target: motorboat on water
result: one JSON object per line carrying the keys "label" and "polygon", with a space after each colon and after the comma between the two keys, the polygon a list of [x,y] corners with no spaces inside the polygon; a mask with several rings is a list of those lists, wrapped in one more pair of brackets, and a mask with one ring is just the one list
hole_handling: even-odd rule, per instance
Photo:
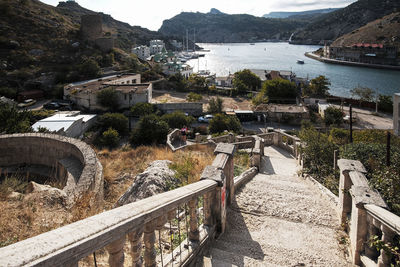
{"label": "motorboat on water", "polygon": [[304,64],[305,63],[304,60],[297,60],[297,63],[300,64]]}

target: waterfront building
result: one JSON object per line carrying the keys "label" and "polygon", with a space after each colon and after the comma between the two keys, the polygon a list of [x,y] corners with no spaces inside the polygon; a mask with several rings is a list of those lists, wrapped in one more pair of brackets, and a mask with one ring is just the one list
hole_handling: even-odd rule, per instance
{"label": "waterfront building", "polygon": [[120,109],[129,108],[138,103],[150,103],[152,98],[152,83],[141,83],[141,78],[140,74],[126,74],[122,75],[116,75],[80,82],[73,83],[69,84],[64,87],[64,99],[70,100],[79,108],[89,110],[106,110],[98,101],[97,96],[98,92],[107,88],[112,88],[117,92],[118,102],[118,106]]}
{"label": "waterfront building", "polygon": [[399,61],[397,48],[395,46],[391,46],[380,44],[356,43],[349,46],[332,46],[324,45],[324,57],[331,59],[353,62],[370,64],[389,65],[398,65]]}
{"label": "waterfront building", "polygon": [[163,52],[164,49],[165,51],[165,43],[161,40],[151,40],[150,43],[150,54],[152,55]]}
{"label": "waterfront building", "polygon": [[139,46],[134,48],[133,47],[131,52],[137,55],[139,59],[145,60],[149,58],[150,56],[150,48],[146,46],[142,45],[144,46]]}
{"label": "waterfront building", "polygon": [[400,93],[396,93],[393,97],[393,127],[395,135],[400,136]]}
{"label": "waterfront building", "polygon": [[230,76],[221,77],[217,77],[215,78],[215,82],[216,86],[223,87],[229,87],[229,88],[233,86],[233,81],[234,75],[232,74],[228,75]]}
{"label": "waterfront building", "polygon": [[259,121],[263,121],[265,119],[261,119],[265,116],[266,121],[282,122],[286,122],[292,124],[300,124],[302,120],[309,120],[310,116],[307,107],[298,105],[278,104],[262,104],[257,106],[254,110],[255,115]]}

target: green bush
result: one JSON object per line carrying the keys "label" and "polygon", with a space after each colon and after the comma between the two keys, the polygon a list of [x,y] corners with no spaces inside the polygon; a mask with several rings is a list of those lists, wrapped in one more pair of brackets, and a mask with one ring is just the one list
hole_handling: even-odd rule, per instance
{"label": "green bush", "polygon": [[95,60],[91,59],[87,59],[81,64],[77,66],[79,73],[82,77],[82,78],[87,79],[95,78],[101,74],[101,69],[97,62]]}
{"label": "green bush", "polygon": [[110,148],[114,148],[118,146],[120,139],[120,137],[117,131],[114,129],[110,127],[110,128],[102,133],[102,136],[100,137],[100,141],[102,145]]}
{"label": "green bush", "polygon": [[379,94],[378,105],[378,109],[385,112],[389,113],[393,113],[393,101],[392,96],[380,95]]}
{"label": "green bush", "polygon": [[120,113],[106,113],[102,115],[101,115],[98,120],[98,124],[103,131],[107,129],[111,128],[115,129],[118,133],[119,135],[123,135],[127,134],[128,130],[128,118],[122,114]]}
{"label": "green bush", "polygon": [[209,131],[214,134],[215,133],[221,133],[225,131],[226,130],[235,132],[239,132],[241,130],[241,126],[240,122],[237,117],[233,116],[229,116],[222,114],[216,114],[209,124]]}
{"label": "green bush", "polygon": [[262,87],[261,94],[263,95],[257,95],[254,101],[259,102],[259,101],[264,102],[267,100],[271,102],[275,102],[279,103],[283,101],[283,102],[287,102],[288,99],[295,100],[298,94],[297,89],[295,83],[282,79],[276,79],[272,80],[265,81]]}
{"label": "green bush", "polygon": [[203,97],[202,96],[202,95],[192,92],[190,92],[187,96],[186,98],[188,102],[196,102],[201,101]]}
{"label": "green bush", "polygon": [[150,103],[138,103],[133,106],[132,106],[130,111],[131,111],[132,116],[139,117],[141,117],[145,115],[149,115],[155,113],[156,113],[157,110],[156,106]]}
{"label": "green bush", "polygon": [[334,125],[341,125],[343,122],[343,112],[338,108],[332,107],[328,107],[324,112],[324,121],[327,126]]}
{"label": "green bush", "polygon": [[130,141],[132,145],[143,145],[158,144],[162,144],[166,143],[166,139],[168,134],[169,127],[167,123],[154,114],[146,115],[141,118],[139,122],[135,128],[132,132],[131,136]]}
{"label": "green bush", "polygon": [[210,99],[209,102],[208,112],[212,114],[222,113],[223,109],[223,99],[219,97],[214,97]]}
{"label": "green bush", "polygon": [[17,90],[15,88],[5,87],[0,87],[0,96],[4,96],[8,98],[15,99],[17,95]]}
{"label": "green bush", "polygon": [[167,123],[170,128],[181,128],[184,126],[189,126],[193,123],[195,119],[191,116],[186,116],[183,112],[179,111],[175,111],[175,112],[168,114],[163,115],[161,118],[161,119]]}
{"label": "green bush", "polygon": [[338,128],[332,128],[329,134],[329,140],[334,143],[338,145],[344,145],[348,143],[349,143],[349,131],[344,129]]}
{"label": "green bush", "polygon": [[23,110],[24,111],[19,111],[16,107],[6,104],[0,104],[0,133],[5,133],[9,134],[18,133],[22,133],[31,132],[32,130],[30,121],[31,117],[31,113],[27,111]]}
{"label": "green bush", "polygon": [[116,110],[118,107],[118,94],[116,90],[112,87],[109,87],[99,91],[97,94],[97,98],[101,106],[102,106],[111,110]]}

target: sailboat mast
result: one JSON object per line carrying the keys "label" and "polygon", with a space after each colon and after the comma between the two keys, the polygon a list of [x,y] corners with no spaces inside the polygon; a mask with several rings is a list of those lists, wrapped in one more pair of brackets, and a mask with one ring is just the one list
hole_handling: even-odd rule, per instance
{"label": "sailboat mast", "polygon": [[194,35],[193,48],[194,53],[196,51],[195,48],[195,39],[196,35],[195,32],[195,28],[194,31]]}
{"label": "sailboat mast", "polygon": [[186,49],[188,53],[188,29],[186,29]]}

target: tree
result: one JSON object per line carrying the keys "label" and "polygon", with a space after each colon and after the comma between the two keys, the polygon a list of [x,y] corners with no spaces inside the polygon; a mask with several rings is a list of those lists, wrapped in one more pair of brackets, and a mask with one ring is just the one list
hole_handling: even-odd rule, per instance
{"label": "tree", "polygon": [[149,115],[155,113],[156,113],[157,109],[156,106],[150,103],[138,103],[131,107],[131,114],[136,117],[141,117],[145,115]]}
{"label": "tree", "polygon": [[111,110],[115,110],[117,109],[119,105],[118,102],[119,102],[118,98],[118,94],[116,90],[112,87],[109,87],[99,91],[97,94],[97,98],[101,106]]}
{"label": "tree", "polygon": [[117,131],[111,127],[110,128],[102,133],[102,135],[100,139],[101,144],[104,146],[111,148],[118,146],[120,139],[120,137]]}
{"label": "tree", "polygon": [[86,59],[83,63],[78,66],[78,70],[80,75],[81,75],[85,78],[89,79],[90,78],[94,78],[101,74],[101,69],[97,62],[93,59]]}
{"label": "tree", "polygon": [[189,102],[196,102],[201,101],[203,97],[202,96],[202,95],[192,92],[191,92],[187,95],[186,100]]}
{"label": "tree", "polygon": [[223,107],[223,99],[219,97],[215,97],[217,98],[211,98],[209,101],[209,103],[208,112],[212,114],[222,113]]}
{"label": "tree", "polygon": [[233,83],[234,88],[238,90],[239,93],[243,93],[250,90],[257,90],[262,87],[261,86],[261,80],[257,75],[253,73],[248,69],[243,69],[245,70],[239,71],[234,74]]}
{"label": "tree", "polygon": [[209,124],[209,129],[211,133],[221,133],[225,131],[226,130],[235,132],[239,132],[241,128],[241,126],[240,122],[237,117],[233,116],[230,116],[222,114],[216,114]]}
{"label": "tree", "polygon": [[30,125],[31,112],[23,110],[24,111],[20,111],[14,106],[6,104],[0,104],[0,133],[5,133],[9,134],[18,133],[24,133],[33,131]]}
{"label": "tree", "polygon": [[7,87],[0,87],[0,96],[4,96],[8,98],[15,99],[17,95],[17,90],[13,88]]}
{"label": "tree", "polygon": [[383,112],[393,113],[393,101],[392,96],[380,95],[379,96],[378,105],[380,110],[385,111]]}
{"label": "tree", "polygon": [[196,74],[192,74],[191,76],[190,74],[188,81],[188,85],[189,89],[195,90],[198,91],[203,91],[207,90],[208,87],[206,82],[206,78]]}
{"label": "tree", "polygon": [[154,114],[146,115],[141,118],[139,122],[135,128],[132,132],[131,136],[130,141],[132,145],[143,145],[158,144],[162,144],[166,143],[166,139],[168,134],[169,127],[167,123]]}
{"label": "tree", "polygon": [[111,128],[119,133],[119,135],[123,135],[127,134],[128,130],[128,118],[122,114],[120,113],[105,113],[99,117],[98,123],[103,130],[105,130]]}
{"label": "tree", "polygon": [[295,83],[282,79],[276,79],[272,80],[269,80],[265,82],[264,83],[261,92],[263,96],[257,95],[259,96],[255,96],[263,101],[261,102],[265,102],[265,99],[267,99],[271,102],[279,102],[283,100],[284,101],[292,99],[295,100],[297,96],[297,89]]}
{"label": "tree", "polygon": [[374,100],[375,96],[375,93],[371,88],[359,86],[357,87],[350,90],[350,91],[353,97],[355,97],[359,99],[360,108],[363,101],[367,102],[371,102]]}
{"label": "tree", "polygon": [[330,94],[328,93],[329,89],[329,85],[331,85],[329,79],[322,75],[319,76],[311,80],[309,86],[304,88],[303,93],[303,95],[311,97],[325,97]]}
{"label": "tree", "polygon": [[343,112],[338,108],[333,107],[329,107],[325,110],[324,115],[324,121],[327,126],[334,125],[339,125],[343,123]]}
{"label": "tree", "polygon": [[181,92],[186,91],[188,86],[187,81],[182,74],[178,72],[178,73],[175,74],[170,76],[168,79],[169,82],[173,83],[173,84],[177,91]]}
{"label": "tree", "polygon": [[190,116],[186,116],[182,111],[175,111],[175,112],[168,114],[163,115],[161,118],[164,121],[168,124],[169,128],[181,128],[184,126],[189,126],[193,123],[194,119],[194,118]]}

